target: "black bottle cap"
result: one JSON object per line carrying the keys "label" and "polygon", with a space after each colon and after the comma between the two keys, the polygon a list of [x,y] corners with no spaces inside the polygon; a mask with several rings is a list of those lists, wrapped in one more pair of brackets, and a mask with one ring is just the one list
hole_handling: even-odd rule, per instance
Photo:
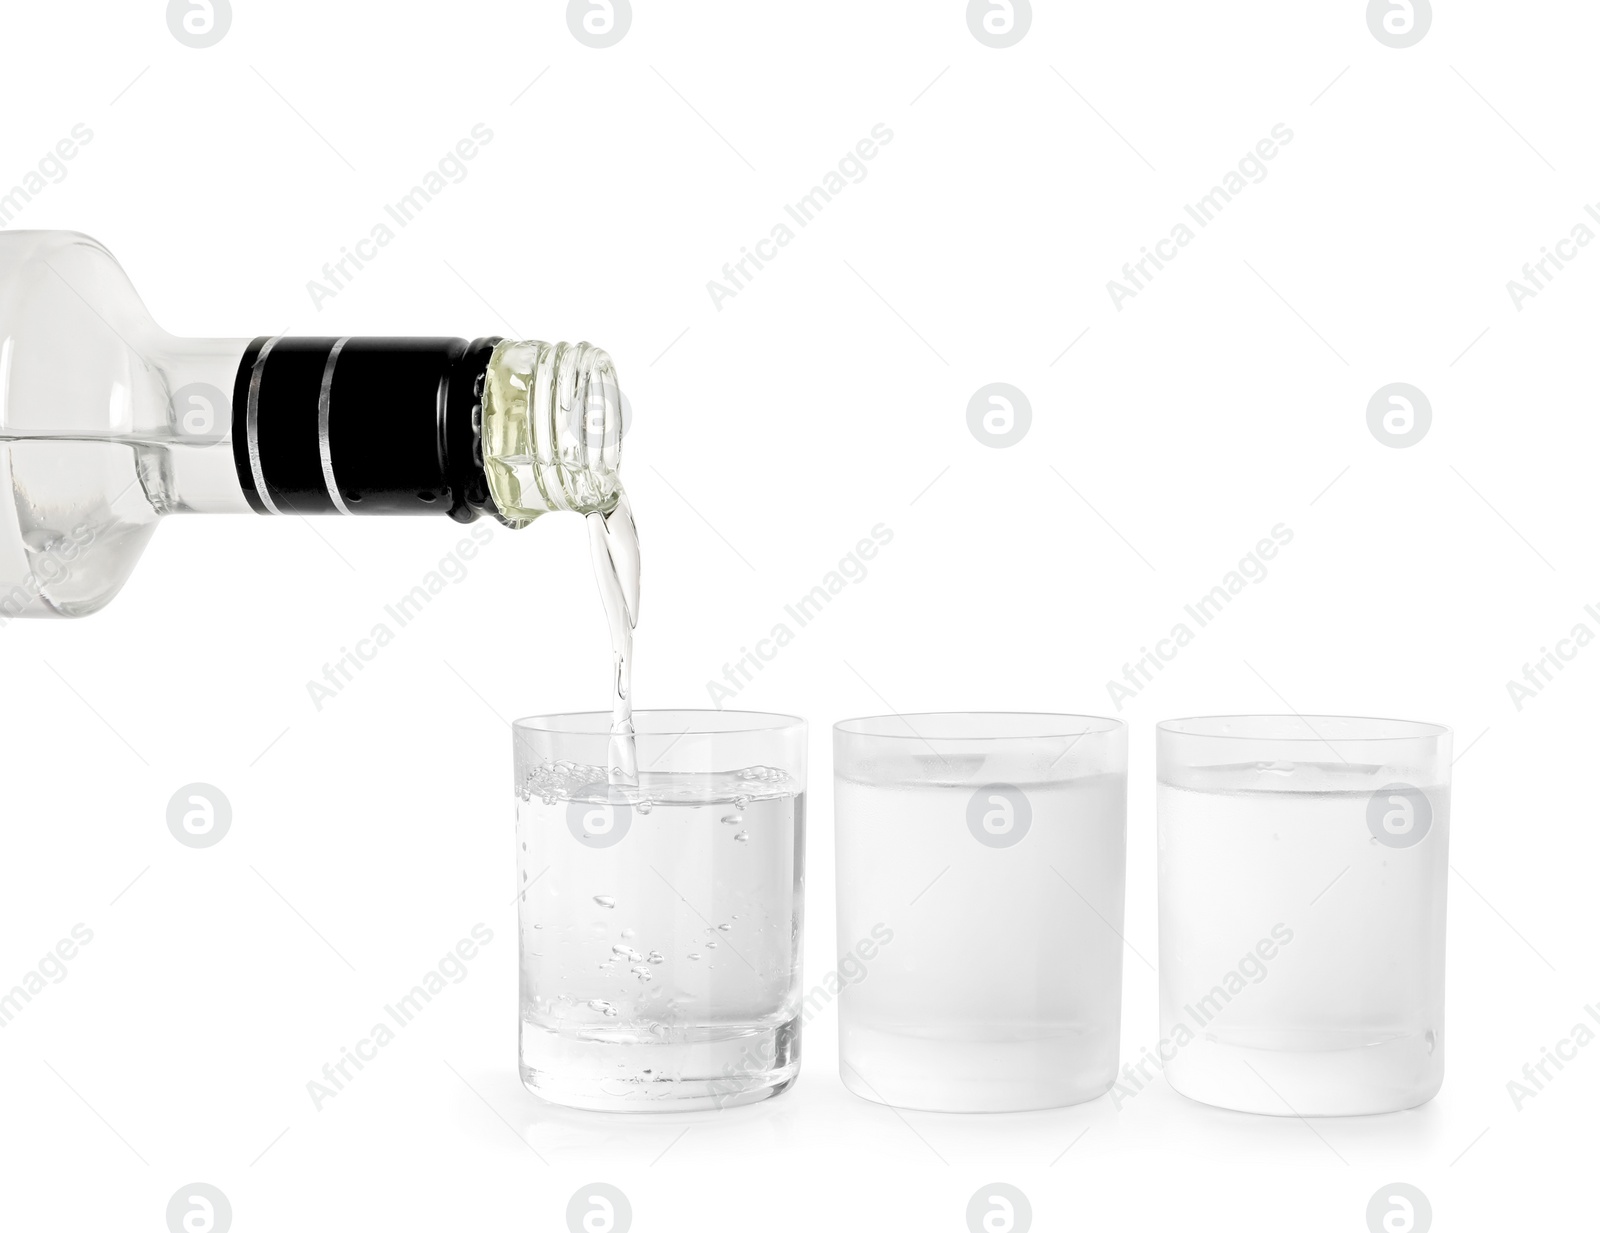
{"label": "black bottle cap", "polygon": [[241,360],[234,389],[233,453],[241,485],[251,507],[261,513],[388,515],[445,514],[463,523],[495,510],[484,474],[481,438],[483,387],[488,361],[499,338],[262,338],[252,341]]}

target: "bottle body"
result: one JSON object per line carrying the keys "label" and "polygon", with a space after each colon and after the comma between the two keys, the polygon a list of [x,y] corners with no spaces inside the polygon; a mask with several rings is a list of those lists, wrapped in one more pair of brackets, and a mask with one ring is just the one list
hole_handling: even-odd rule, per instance
{"label": "bottle body", "polygon": [[343,514],[446,514],[462,522],[488,514],[515,528],[552,509],[608,512],[620,497],[621,400],[608,356],[589,345],[440,338],[322,338],[178,339],[155,326],[116,260],[93,239],[68,232],[0,232],[0,625],[17,617],[85,616],[108,604],[126,580],[161,516],[172,513]]}
{"label": "bottle body", "polygon": [[85,615],[102,607],[121,588],[162,513],[249,511],[225,444],[231,432],[229,406],[215,394],[231,385],[248,340],[179,340],[152,323],[116,261],[96,242],[68,232],[0,233],[0,618]]}

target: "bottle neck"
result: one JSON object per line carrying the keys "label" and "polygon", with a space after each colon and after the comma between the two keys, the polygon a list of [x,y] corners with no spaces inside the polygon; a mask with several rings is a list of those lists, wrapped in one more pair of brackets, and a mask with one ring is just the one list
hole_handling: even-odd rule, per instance
{"label": "bottle neck", "polygon": [[577,344],[506,340],[493,349],[482,397],[482,449],[490,494],[503,521],[519,527],[549,511],[608,514],[621,499],[620,456],[628,415],[610,356],[584,341]]}
{"label": "bottle neck", "polygon": [[463,522],[497,512],[485,476],[482,436],[485,375],[499,339],[349,337],[345,338],[263,337],[251,341],[239,362],[232,390],[232,450],[239,483],[249,507],[263,514],[446,515]]}

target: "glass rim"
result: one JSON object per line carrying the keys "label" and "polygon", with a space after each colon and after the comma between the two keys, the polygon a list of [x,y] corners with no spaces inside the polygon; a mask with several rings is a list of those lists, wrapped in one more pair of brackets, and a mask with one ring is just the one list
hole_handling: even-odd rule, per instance
{"label": "glass rim", "polygon": [[[1448,726],[1431,722],[1380,717],[1285,713],[1248,713],[1242,714],[1186,717],[1159,721],[1156,726],[1158,733],[1190,738],[1251,742],[1364,743],[1417,741],[1452,736],[1454,731]],[[1319,733],[1315,725],[1319,723],[1349,725],[1357,729],[1353,732]],[[1274,724],[1286,728],[1299,724],[1305,731],[1294,733],[1274,729]],[[1244,730],[1224,731],[1219,729],[1228,723]]]}
{"label": "glass rim", "polygon": [[[1109,717],[1067,713],[1014,711],[941,711],[937,712],[901,713],[855,717],[834,722],[833,731],[839,735],[877,740],[903,740],[929,744],[983,741],[1017,741],[1058,739],[1110,734],[1128,728],[1125,721]],[[971,730],[955,733],[919,733],[911,725],[916,720],[971,722]],[[980,727],[985,721],[1038,721],[1032,730],[986,731]],[[887,731],[890,724],[900,725],[904,730]],[[1063,728],[1062,720],[1073,726]]]}
{"label": "glass rim", "polygon": [[[804,729],[807,723],[803,718],[780,713],[708,708],[654,708],[633,710],[634,735],[641,737],[723,736]],[[581,711],[522,717],[512,722],[514,732],[570,736],[611,736],[611,711]],[[664,723],[670,717],[676,722]]]}

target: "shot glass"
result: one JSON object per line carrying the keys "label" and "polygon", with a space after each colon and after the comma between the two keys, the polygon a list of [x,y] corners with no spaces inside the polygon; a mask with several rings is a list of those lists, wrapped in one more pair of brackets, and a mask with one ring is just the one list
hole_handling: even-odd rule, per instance
{"label": "shot glass", "polygon": [[869,1100],[900,1107],[953,1112],[1010,1111],[1064,1106],[1094,1098],[1110,1088],[1118,1069],[1126,824],[1127,729],[1121,721],[1069,715],[1001,713],[948,713],[851,719],[834,728],[841,1078],[849,1090]]}
{"label": "shot glass", "polygon": [[526,1087],[547,1100],[570,1107],[612,1111],[686,1111],[747,1104],[778,1094],[794,1082],[799,1066],[806,724],[790,716],[731,711],[635,711],[638,777],[631,783],[607,772],[611,715],[585,712],[519,720],[514,726],[518,845],[520,988],[519,1068]]}
{"label": "shot glass", "polygon": [[1383,719],[1265,715],[1171,720],[1158,725],[1160,1055],[1169,1084],[1196,1101],[1244,1112],[1301,1116],[1370,1114],[1411,1108],[1432,1098],[1442,1085],[1444,1062],[1444,972],[1451,732],[1435,724]]}

